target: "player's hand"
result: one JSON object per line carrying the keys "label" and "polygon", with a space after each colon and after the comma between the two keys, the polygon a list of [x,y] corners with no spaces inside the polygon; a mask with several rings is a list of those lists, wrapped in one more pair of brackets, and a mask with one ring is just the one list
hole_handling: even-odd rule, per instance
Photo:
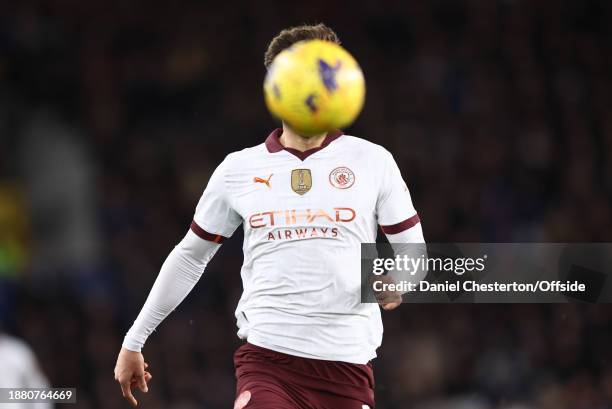
{"label": "player's hand", "polygon": [[[385,310],[388,311],[392,310],[398,307],[402,302],[402,297],[401,292],[397,291],[375,291],[374,293],[379,305]],[[394,283],[394,280],[390,276],[386,275],[376,276],[375,280],[380,281],[385,284]]]}
{"label": "player's hand", "polygon": [[120,384],[123,396],[133,407],[139,405],[132,393],[132,388],[138,388],[144,393],[148,392],[148,383],[152,376],[147,370],[148,365],[144,360],[142,353],[132,351],[122,348],[118,356],[117,362],[114,371],[115,379]]}

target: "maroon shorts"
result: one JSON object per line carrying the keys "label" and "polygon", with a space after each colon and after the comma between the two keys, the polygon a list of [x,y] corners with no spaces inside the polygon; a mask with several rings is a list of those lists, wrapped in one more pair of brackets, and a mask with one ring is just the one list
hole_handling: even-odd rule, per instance
{"label": "maroon shorts", "polygon": [[374,408],[374,382],[371,364],[364,365],[341,362],[310,359],[284,354],[246,343],[235,352],[234,360],[237,382],[236,399],[234,409],[353,409]]}

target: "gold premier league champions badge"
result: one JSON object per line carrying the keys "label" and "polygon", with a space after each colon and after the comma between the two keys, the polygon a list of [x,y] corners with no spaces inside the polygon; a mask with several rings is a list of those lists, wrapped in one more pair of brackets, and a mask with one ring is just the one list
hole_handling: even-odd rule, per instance
{"label": "gold premier league champions badge", "polygon": [[291,175],[291,186],[294,191],[300,195],[304,194],[310,190],[312,186],[312,178],[310,169],[293,169]]}

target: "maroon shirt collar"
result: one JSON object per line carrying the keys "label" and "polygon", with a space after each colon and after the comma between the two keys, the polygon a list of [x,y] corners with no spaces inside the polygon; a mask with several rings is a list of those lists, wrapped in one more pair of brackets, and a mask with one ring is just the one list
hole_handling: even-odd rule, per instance
{"label": "maroon shirt collar", "polygon": [[294,155],[303,161],[309,156],[324,148],[339,137],[343,135],[342,131],[337,130],[329,132],[326,136],[321,146],[304,151],[303,152],[292,148],[286,148],[281,144],[279,139],[282,134],[282,128],[278,128],[270,133],[265,142],[267,150],[271,153],[275,153],[284,150]]}

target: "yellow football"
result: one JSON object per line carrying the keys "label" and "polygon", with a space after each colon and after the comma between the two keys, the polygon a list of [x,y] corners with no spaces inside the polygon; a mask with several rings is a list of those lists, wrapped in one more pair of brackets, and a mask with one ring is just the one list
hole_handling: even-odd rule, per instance
{"label": "yellow football", "polygon": [[267,107],[274,116],[280,119],[300,135],[314,135],[348,126],[357,118],[363,106],[365,97],[365,82],[361,68],[351,54],[335,43],[319,40],[309,40],[297,43],[280,53],[273,61],[264,80],[264,94]]}

